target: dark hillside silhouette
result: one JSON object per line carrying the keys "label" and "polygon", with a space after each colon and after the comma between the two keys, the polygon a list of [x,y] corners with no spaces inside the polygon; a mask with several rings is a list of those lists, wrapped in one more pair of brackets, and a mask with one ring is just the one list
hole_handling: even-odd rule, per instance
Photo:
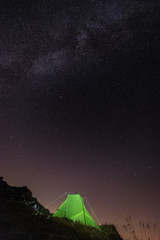
{"label": "dark hillside silhouette", "polygon": [[9,186],[1,176],[0,181],[0,240],[44,240],[64,239],[81,240],[118,240],[122,240],[118,233],[113,225],[105,225],[101,226],[101,230],[91,227],[86,226],[78,222],[75,223],[71,220],[63,218],[53,218],[49,211],[42,206],[32,195],[31,191],[26,187],[17,187]]}

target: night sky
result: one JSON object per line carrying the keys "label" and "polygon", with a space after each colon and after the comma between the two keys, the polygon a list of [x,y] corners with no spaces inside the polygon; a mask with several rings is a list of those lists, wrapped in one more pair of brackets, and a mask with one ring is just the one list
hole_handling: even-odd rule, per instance
{"label": "night sky", "polygon": [[[118,0],[88,0],[84,1],[70,0],[0,0],[0,173],[10,185],[22,186],[27,185],[31,190],[34,196],[45,206],[65,192],[79,192],[89,200],[101,223],[123,224],[128,213],[137,221],[142,220],[158,224],[160,223],[160,124],[160,15],[160,2],[155,0],[136,1]],[[49,206],[53,213],[61,202]]]}

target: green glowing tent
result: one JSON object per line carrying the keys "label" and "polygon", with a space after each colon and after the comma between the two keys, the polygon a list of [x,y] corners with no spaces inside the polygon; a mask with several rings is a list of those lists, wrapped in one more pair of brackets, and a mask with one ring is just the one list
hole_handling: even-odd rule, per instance
{"label": "green glowing tent", "polygon": [[66,199],[58,209],[53,215],[53,217],[59,217],[72,219],[74,221],[79,221],[84,224],[98,228],[98,227],[96,223],[90,215],[86,208],[85,208],[83,199],[81,195],[77,193],[75,194],[68,194]]}

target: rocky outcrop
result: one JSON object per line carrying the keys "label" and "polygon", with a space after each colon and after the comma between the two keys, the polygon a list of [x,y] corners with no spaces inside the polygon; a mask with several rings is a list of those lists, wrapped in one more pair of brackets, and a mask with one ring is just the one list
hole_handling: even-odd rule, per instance
{"label": "rocky outcrop", "polygon": [[110,226],[106,225],[100,226],[100,230],[95,228],[84,225],[78,222],[73,222],[72,220],[60,218],[53,218],[49,211],[42,206],[32,195],[31,191],[26,187],[17,187],[9,186],[1,176],[0,181],[0,240],[65,240],[69,239],[74,240],[122,240],[120,236],[113,225]]}

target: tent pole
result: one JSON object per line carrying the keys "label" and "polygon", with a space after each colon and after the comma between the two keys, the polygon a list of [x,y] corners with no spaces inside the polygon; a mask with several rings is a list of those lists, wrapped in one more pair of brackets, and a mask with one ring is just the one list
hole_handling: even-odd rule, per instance
{"label": "tent pole", "polygon": [[91,207],[91,206],[86,197],[83,199],[85,199],[89,207],[90,208],[92,213],[97,221],[97,222],[100,226],[101,224],[98,218],[95,213]]}
{"label": "tent pole", "polygon": [[85,225],[86,223],[86,219],[84,207],[84,204],[82,200],[83,199],[81,195],[80,196],[83,210],[84,219]]}

